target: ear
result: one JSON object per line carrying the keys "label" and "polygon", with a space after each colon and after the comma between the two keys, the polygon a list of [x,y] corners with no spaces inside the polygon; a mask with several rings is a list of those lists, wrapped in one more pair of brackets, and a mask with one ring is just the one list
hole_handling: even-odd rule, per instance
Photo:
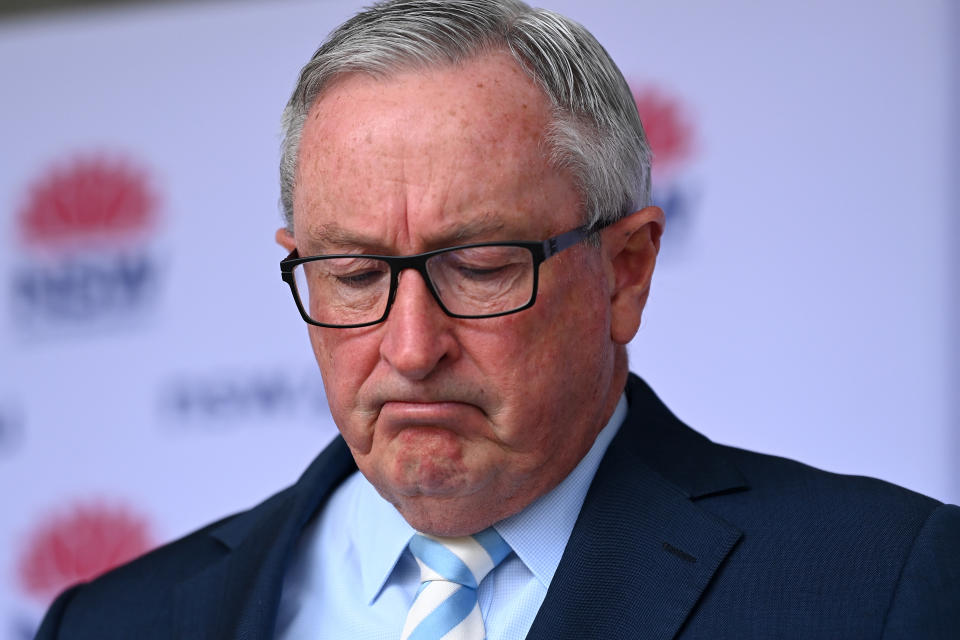
{"label": "ear", "polygon": [[275,238],[277,243],[291,253],[296,247],[296,243],[293,236],[285,227],[281,227],[276,231]]}
{"label": "ear", "polygon": [[602,246],[608,267],[608,278],[611,288],[611,339],[618,344],[627,344],[639,329],[642,314],[648,295],[664,226],[664,214],[659,207],[651,206],[628,215],[602,231]]}

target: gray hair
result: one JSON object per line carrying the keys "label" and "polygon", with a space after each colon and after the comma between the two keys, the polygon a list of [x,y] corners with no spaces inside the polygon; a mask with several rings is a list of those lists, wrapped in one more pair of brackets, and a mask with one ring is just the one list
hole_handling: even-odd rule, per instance
{"label": "gray hair", "polygon": [[571,172],[581,195],[585,225],[605,225],[649,204],[651,152],[629,87],[607,52],[583,26],[551,11],[532,8],[518,0],[387,0],[364,10],[334,30],[303,69],[282,117],[283,136],[280,167],[281,201],[287,228],[292,231],[294,193],[301,135],[309,110],[326,86],[344,74],[359,72],[382,78],[398,71],[447,64],[456,64],[491,51],[506,50],[544,91],[552,106],[552,121],[545,136],[551,165]]}

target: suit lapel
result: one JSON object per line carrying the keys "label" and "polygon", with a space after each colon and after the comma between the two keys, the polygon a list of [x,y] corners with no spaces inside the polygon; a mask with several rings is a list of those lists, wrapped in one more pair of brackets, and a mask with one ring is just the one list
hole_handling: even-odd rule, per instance
{"label": "suit lapel", "polygon": [[710,494],[746,488],[740,473],[723,459],[719,448],[675,419],[643,382],[632,376],[628,386],[630,412],[599,467],[550,588],[527,638],[533,639],[582,638],[638,638],[665,639],[674,638],[715,573],[741,536],[740,531],[698,506],[693,500]]}
{"label": "suit lapel", "polygon": [[175,638],[222,638],[255,639],[272,637],[286,568],[303,528],[337,485],[356,468],[344,442],[338,437],[313,463],[294,486],[253,509],[210,529],[210,544],[218,546],[221,557],[204,570],[178,586],[174,603]]}

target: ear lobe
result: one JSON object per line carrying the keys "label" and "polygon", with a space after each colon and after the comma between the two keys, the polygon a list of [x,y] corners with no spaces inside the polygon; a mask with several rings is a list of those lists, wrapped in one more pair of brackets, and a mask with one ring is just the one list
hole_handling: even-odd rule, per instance
{"label": "ear lobe", "polygon": [[603,231],[603,244],[610,270],[611,296],[611,339],[618,344],[627,344],[639,329],[642,313],[647,300],[664,224],[664,214],[659,207],[650,206],[623,218]]}
{"label": "ear lobe", "polygon": [[275,238],[277,243],[291,253],[296,247],[296,243],[293,236],[285,227],[281,227],[276,231]]}

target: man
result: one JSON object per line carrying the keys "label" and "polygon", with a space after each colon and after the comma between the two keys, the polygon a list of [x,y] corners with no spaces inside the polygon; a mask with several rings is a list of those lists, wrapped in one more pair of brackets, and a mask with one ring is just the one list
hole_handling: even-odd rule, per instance
{"label": "man", "polygon": [[286,224],[276,239],[291,254],[281,266],[307,327],[340,435],[297,483],[251,511],[221,521],[57,598],[39,632],[41,638],[674,638],[948,638],[960,630],[960,510],[875,480],[826,474],[793,462],[715,445],[675,419],[640,379],[628,374],[626,346],[639,328],[663,228],[663,213],[649,204],[649,149],[626,83],[603,49],[578,24],[510,0],[413,1],[378,4],[337,29],[304,69],[286,111],[281,178]]}

